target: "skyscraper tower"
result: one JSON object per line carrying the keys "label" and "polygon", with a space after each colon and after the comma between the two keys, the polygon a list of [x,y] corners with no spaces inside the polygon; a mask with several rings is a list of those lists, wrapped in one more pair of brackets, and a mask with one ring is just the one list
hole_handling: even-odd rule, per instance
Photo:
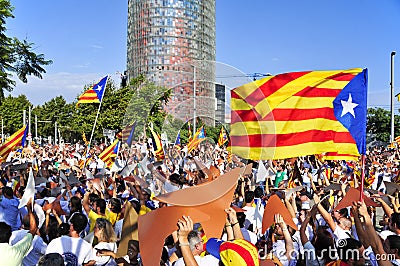
{"label": "skyscraper tower", "polygon": [[130,78],[143,74],[150,80],[160,85],[172,88],[173,92],[171,100],[166,109],[176,117],[185,120],[192,119],[194,115],[213,124],[215,113],[215,0],[128,0],[128,33],[127,64],[128,74]]}

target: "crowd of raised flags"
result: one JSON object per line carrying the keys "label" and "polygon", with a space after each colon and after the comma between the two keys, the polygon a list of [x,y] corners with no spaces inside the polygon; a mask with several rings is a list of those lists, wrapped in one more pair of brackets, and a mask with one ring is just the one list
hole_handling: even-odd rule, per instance
{"label": "crowd of raised flags", "polygon": [[[7,265],[41,265],[55,253],[62,255],[52,260],[62,260],[66,263],[96,265],[358,265],[400,265],[400,206],[399,202],[400,182],[400,155],[397,147],[380,147],[366,148],[366,116],[367,70],[351,70],[294,72],[268,77],[233,89],[231,93],[232,120],[229,134],[222,125],[217,142],[208,141],[204,126],[195,129],[193,136],[190,121],[186,121],[189,129],[188,143],[182,143],[179,130],[174,142],[166,145],[150,124],[148,136],[135,134],[136,122],[126,126],[116,136],[116,140],[107,146],[103,143],[95,145],[82,133],[83,143],[38,146],[25,143],[27,126],[15,133],[0,146],[0,155],[2,159],[0,213],[0,255]],[[100,112],[108,75],[79,96],[78,104],[98,103]],[[78,242],[81,249],[68,244]]]}

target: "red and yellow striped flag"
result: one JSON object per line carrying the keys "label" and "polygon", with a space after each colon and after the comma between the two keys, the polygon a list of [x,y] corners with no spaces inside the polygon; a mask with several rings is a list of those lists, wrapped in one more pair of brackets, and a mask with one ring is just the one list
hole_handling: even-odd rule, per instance
{"label": "red and yellow striped flag", "polygon": [[193,137],[193,139],[187,144],[188,148],[188,153],[196,149],[201,142],[206,139],[205,137],[204,126],[203,126],[198,129]]}
{"label": "red and yellow striped flag", "polygon": [[222,125],[220,132],[218,140],[218,146],[220,146],[220,147],[224,145],[224,144],[228,142],[228,137],[225,129]]}
{"label": "red and yellow striped flag", "polygon": [[113,158],[117,155],[119,147],[119,140],[117,139],[109,146],[99,155],[99,159],[100,159],[105,163],[108,168],[111,168],[114,162]]}
{"label": "red and yellow striped flag", "polygon": [[0,148],[0,156],[5,160],[13,149],[18,146],[24,147],[26,138],[28,131],[28,126],[25,125],[8,138]]}
{"label": "red and yellow striped flag", "polygon": [[360,154],[365,154],[366,148],[367,79],[367,69],[351,69],[349,70],[293,72],[264,78],[231,90],[231,118],[230,147],[232,152],[243,158],[255,160],[280,159],[296,157],[327,152],[334,152],[356,156]]}

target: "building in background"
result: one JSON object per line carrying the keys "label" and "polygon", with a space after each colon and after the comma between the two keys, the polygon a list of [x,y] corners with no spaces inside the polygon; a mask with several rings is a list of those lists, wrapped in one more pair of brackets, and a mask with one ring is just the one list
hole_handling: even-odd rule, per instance
{"label": "building in background", "polygon": [[[214,123],[215,111],[215,0],[128,0],[128,28],[127,63],[128,77],[131,78],[143,74],[150,80],[159,85],[173,88],[172,98],[166,109],[176,117],[185,120],[193,118],[194,112],[194,106],[196,106],[196,116],[209,123]],[[197,90],[194,95],[194,86]],[[196,100],[193,99],[196,94]]]}
{"label": "building in background", "polygon": [[225,122],[225,85],[221,84],[215,84],[215,93],[216,103],[215,116],[215,120],[219,122],[224,124]]}

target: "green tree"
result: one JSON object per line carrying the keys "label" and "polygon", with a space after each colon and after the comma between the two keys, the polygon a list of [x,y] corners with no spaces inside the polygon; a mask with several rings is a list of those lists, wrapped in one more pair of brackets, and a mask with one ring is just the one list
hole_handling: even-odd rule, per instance
{"label": "green tree", "polygon": [[2,0],[0,3],[0,67],[0,101],[4,100],[4,89],[11,92],[16,82],[12,79],[13,75],[10,73],[15,73],[22,82],[27,83],[27,76],[32,75],[42,79],[42,73],[47,73],[43,67],[43,66],[51,64],[52,60],[46,60],[43,54],[37,54],[33,52],[33,43],[31,43],[26,40],[20,40],[14,37],[9,37],[5,34],[6,30],[6,19],[14,17],[12,13],[13,9],[9,0]]}
{"label": "green tree", "polygon": [[[384,142],[389,142],[390,138],[391,126],[391,115],[390,111],[379,108],[369,108],[367,118],[367,132],[372,136],[372,140],[376,140]],[[395,136],[400,136],[400,117],[397,115],[395,115]]]}
{"label": "green tree", "polygon": [[18,130],[23,127],[23,110],[29,111],[28,110],[31,104],[25,95],[21,95],[17,97],[13,97],[10,95],[3,100],[0,106],[0,113],[4,123],[4,134],[12,134]]}

